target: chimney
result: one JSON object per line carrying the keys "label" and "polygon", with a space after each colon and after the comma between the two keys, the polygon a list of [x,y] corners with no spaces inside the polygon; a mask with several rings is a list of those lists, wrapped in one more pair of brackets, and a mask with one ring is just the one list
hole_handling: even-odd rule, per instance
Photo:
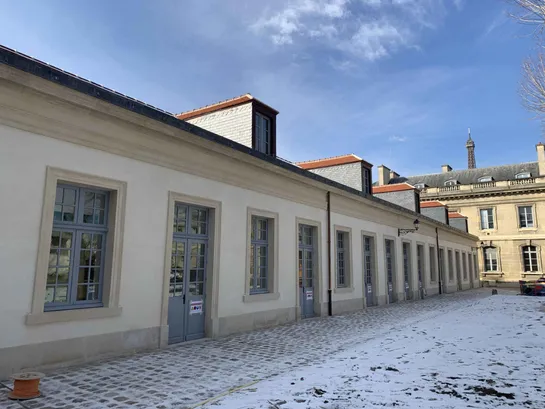
{"label": "chimney", "polygon": [[447,173],[452,171],[452,167],[450,165],[446,164],[447,165],[442,165],[442,173]]}
{"label": "chimney", "polygon": [[378,185],[380,186],[388,184],[390,180],[390,169],[383,165],[381,165],[377,167],[378,173]]}
{"label": "chimney", "polygon": [[539,171],[539,175],[541,176],[545,176],[545,145],[541,142],[536,145]]}
{"label": "chimney", "polygon": [[390,171],[390,175],[389,173],[390,179],[390,180],[393,179],[399,178],[400,176],[399,174],[391,170]]}

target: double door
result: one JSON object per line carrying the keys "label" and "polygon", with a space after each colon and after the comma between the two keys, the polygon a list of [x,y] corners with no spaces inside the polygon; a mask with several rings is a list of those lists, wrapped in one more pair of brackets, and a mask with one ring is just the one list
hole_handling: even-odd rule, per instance
{"label": "double door", "polygon": [[204,337],[205,278],[207,247],[207,242],[191,239],[174,239],[173,246],[169,292],[168,322],[169,328],[169,343],[175,343]]}
{"label": "double door", "polygon": [[366,303],[367,307],[375,305],[375,288],[373,274],[374,270],[373,259],[373,238],[369,237],[364,237],[364,273],[366,296]]}
{"label": "double door", "polygon": [[174,231],[172,242],[168,311],[169,343],[176,343],[205,337],[206,268],[208,253],[208,242],[207,238],[208,224],[208,213],[206,209],[177,205],[175,210]]}
{"label": "double door", "polygon": [[404,285],[405,299],[410,301],[411,297],[411,287],[410,283],[411,279],[411,272],[410,243],[403,243],[403,265],[404,281]]}
{"label": "double door", "polygon": [[315,250],[314,245],[315,227],[304,225],[299,225],[299,232],[298,265],[298,278],[299,294],[301,314],[301,318],[309,318],[315,316],[314,307],[314,301],[315,293],[314,289],[315,269]]}
{"label": "double door", "polygon": [[394,248],[394,241],[386,239],[385,242],[385,252],[387,279],[387,286],[388,302],[392,303],[396,301],[395,295],[394,280],[395,269]]}

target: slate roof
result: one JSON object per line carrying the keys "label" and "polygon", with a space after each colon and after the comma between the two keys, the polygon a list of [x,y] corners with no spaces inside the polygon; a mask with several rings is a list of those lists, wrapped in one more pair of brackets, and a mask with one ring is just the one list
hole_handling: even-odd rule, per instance
{"label": "slate roof", "polygon": [[484,168],[468,169],[443,173],[404,177],[395,178],[390,180],[389,184],[395,184],[405,182],[413,185],[423,183],[429,187],[440,187],[444,186],[445,182],[452,179],[457,180],[459,184],[465,185],[479,183],[479,178],[486,176],[491,176],[494,181],[505,181],[515,179],[516,174],[524,172],[530,172],[532,177],[539,176],[538,162],[527,162],[518,164],[488,167]]}

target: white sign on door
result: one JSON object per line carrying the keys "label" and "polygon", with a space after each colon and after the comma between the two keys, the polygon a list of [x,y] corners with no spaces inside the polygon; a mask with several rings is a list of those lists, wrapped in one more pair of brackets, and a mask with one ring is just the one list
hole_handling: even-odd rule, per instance
{"label": "white sign on door", "polygon": [[194,301],[191,301],[190,304],[190,311],[189,313],[190,315],[201,314],[203,313],[203,304],[202,300],[198,300]]}
{"label": "white sign on door", "polygon": [[313,300],[313,291],[311,290],[307,290],[305,294],[306,301],[307,300]]}

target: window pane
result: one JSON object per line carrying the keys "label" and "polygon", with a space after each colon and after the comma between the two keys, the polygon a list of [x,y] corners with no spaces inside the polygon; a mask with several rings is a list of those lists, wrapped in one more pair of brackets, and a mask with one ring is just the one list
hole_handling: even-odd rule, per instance
{"label": "window pane", "polygon": [[46,303],[50,303],[53,302],[54,298],[54,294],[55,288],[50,286],[49,285],[46,289],[45,301]]}
{"label": "window pane", "polygon": [[79,301],[83,301],[87,300],[87,285],[78,285],[77,290],[77,300]]}
{"label": "window pane", "polygon": [[69,276],[69,268],[67,267],[59,267],[57,270],[57,284],[68,284]]}
{"label": "window pane", "polygon": [[65,205],[69,205],[74,206],[76,202],[76,190],[72,189],[64,188],[64,192],[63,199],[62,203]]}
{"label": "window pane", "polygon": [[95,199],[95,207],[99,209],[105,209],[106,201],[106,196],[103,194],[96,194]]}
{"label": "window pane", "polygon": [[62,232],[60,244],[60,247],[63,248],[68,249],[66,248],[71,248],[72,244],[72,240],[73,234],[72,232]]}
{"label": "window pane", "polygon": [[90,265],[95,266],[99,266],[101,262],[101,251],[92,251],[91,261]]}
{"label": "window pane", "polygon": [[55,290],[55,293],[54,302],[65,302],[67,301],[67,297],[68,291],[67,292],[68,287],[66,286],[57,286]]}
{"label": "window pane", "polygon": [[55,205],[54,212],[54,221],[62,221],[62,205]]}
{"label": "window pane", "polygon": [[87,208],[93,208],[94,206],[94,202],[95,196],[94,192],[92,192],[86,191],[84,197],[84,207]]}
{"label": "window pane", "polygon": [[74,216],[75,208],[71,206],[63,206],[63,211],[62,220],[67,222],[71,222],[74,221]]}
{"label": "window pane", "polygon": [[104,224],[104,214],[105,216],[104,210],[96,210],[95,208],[93,218],[93,223],[96,224]]}
{"label": "window pane", "polygon": [[50,268],[48,269],[47,280],[47,284],[55,284],[56,282],[56,277],[57,269],[55,268]]}
{"label": "window pane", "polygon": [[58,248],[60,245],[60,240],[61,232],[59,231],[52,231],[51,244],[51,248]]}

